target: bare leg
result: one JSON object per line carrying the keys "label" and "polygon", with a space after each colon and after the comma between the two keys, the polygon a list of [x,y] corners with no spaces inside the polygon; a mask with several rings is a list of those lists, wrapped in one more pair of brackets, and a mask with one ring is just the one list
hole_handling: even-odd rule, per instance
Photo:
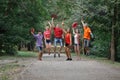
{"label": "bare leg", "polygon": [[51,47],[51,43],[49,43],[48,48],[48,52],[50,56]]}
{"label": "bare leg", "polygon": [[75,45],[74,48],[75,53],[77,53],[77,49]]}
{"label": "bare leg", "polygon": [[81,59],[80,54],[80,47],[81,46],[77,45],[77,56],[79,61]]}
{"label": "bare leg", "polygon": [[70,50],[71,49],[67,48],[67,52],[68,54],[69,60],[72,60]]}
{"label": "bare leg", "polygon": [[67,52],[67,47],[65,47],[65,51],[67,58],[69,58],[68,51]]}
{"label": "bare leg", "polygon": [[42,60],[42,55],[43,55],[42,51],[39,51],[38,56],[38,60],[42,61],[40,60]]}
{"label": "bare leg", "polygon": [[74,45],[74,50],[77,56],[77,47],[78,46]]}
{"label": "bare leg", "polygon": [[58,55],[60,58],[61,51],[63,47],[61,46],[59,50]]}
{"label": "bare leg", "polygon": [[56,45],[54,48],[54,59],[56,56]]}

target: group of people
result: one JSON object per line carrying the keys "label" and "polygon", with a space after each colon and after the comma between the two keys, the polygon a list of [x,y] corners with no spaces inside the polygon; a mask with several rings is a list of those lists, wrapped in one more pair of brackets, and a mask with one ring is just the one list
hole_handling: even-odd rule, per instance
{"label": "group of people", "polygon": [[[68,30],[64,29],[64,22],[62,22],[62,27],[59,26],[59,24],[55,25],[54,23],[54,19],[53,17],[51,22],[48,22],[48,26],[46,26],[46,28],[43,34],[42,33],[41,31],[38,31],[38,34],[34,34],[34,31],[31,31],[31,34],[35,37],[36,41],[36,46],[39,52],[38,54],[38,58],[41,62],[42,59],[43,51],[44,50],[46,49],[48,52],[50,56],[51,45],[51,41],[52,29],[54,33],[54,59],[56,56],[56,51],[57,43],[61,44],[60,45],[59,53],[58,51],[57,54],[58,52],[58,57],[60,57],[60,54],[63,47],[64,47],[62,39],[63,41],[64,39],[65,45],[65,51],[67,59],[65,60],[69,61],[73,60],[72,59],[70,51],[71,46],[72,48],[72,43],[74,46],[74,50],[77,56],[77,60],[81,60],[80,53],[80,44],[81,46],[80,39],[81,37],[80,36],[79,29],[75,28],[72,29],[72,30],[74,37],[74,43],[73,44],[72,42],[72,34],[70,28],[66,29]],[[83,24],[84,36],[83,34],[84,41],[84,45],[85,53],[88,55],[90,52],[89,48],[90,38],[93,37],[91,30],[88,26],[86,22],[85,24],[83,20],[81,20],[82,26]],[[43,44],[43,39],[45,43],[45,47],[43,50],[42,42]]]}

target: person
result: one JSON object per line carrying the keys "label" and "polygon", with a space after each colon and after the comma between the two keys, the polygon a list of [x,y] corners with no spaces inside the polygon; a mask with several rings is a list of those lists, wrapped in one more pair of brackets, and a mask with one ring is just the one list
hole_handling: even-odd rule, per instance
{"label": "person", "polygon": [[58,53],[58,57],[60,57],[60,55],[63,45],[62,38],[63,32],[62,28],[59,27],[59,25],[58,23],[55,27],[53,19],[55,18],[52,18],[52,27],[54,31],[54,59],[56,56],[56,49],[57,43],[60,43],[60,48]]}
{"label": "person", "polygon": [[50,27],[48,26],[46,26],[46,30],[44,32],[44,37],[46,49],[47,49],[50,56],[51,45],[51,25],[49,21],[48,23],[50,26]]}
{"label": "person", "polygon": [[39,52],[38,53],[38,60],[42,61],[40,60],[42,60],[43,51],[42,46],[43,36],[41,31],[38,31],[38,34],[33,34],[35,33],[31,31],[31,33],[34,37],[36,40],[36,48],[37,48]]}
{"label": "person", "polygon": [[[69,28],[66,30],[63,28],[63,32],[65,33],[65,51],[67,58],[66,60],[68,61],[69,59],[71,61],[72,60],[71,56],[70,49],[72,45],[72,40],[70,30],[70,28]],[[62,25],[64,26],[64,23],[62,21]]]}
{"label": "person", "polygon": [[77,60],[78,60],[82,59],[80,57],[80,34],[78,29],[75,29],[75,32],[73,28],[74,40],[74,50],[77,55]]}
{"label": "person", "polygon": [[91,36],[93,39],[93,35],[91,29],[89,28],[87,23],[84,23],[84,21],[82,19],[81,22],[83,26],[84,34],[83,33],[84,43],[84,50],[86,55],[89,55],[90,53],[90,49],[89,49]]}

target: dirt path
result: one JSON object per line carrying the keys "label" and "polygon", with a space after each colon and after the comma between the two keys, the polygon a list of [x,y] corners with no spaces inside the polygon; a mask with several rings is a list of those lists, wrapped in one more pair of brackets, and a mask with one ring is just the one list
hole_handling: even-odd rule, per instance
{"label": "dirt path", "polygon": [[54,59],[53,56],[54,55],[49,56],[46,54],[45,56],[44,54],[43,61],[33,60],[31,60],[31,61],[27,67],[17,76],[16,76],[14,80],[120,80],[120,69],[116,69],[107,65],[105,65],[96,61],[92,61],[91,59],[91,61],[82,59],[81,61],[76,61],[74,57],[73,60],[74,61],[65,61],[66,58],[65,55],[62,55],[59,59],[58,57]]}

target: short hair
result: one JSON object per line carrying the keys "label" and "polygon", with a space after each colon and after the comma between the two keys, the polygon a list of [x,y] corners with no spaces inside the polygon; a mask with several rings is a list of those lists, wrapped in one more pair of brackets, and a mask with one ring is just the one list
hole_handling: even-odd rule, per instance
{"label": "short hair", "polygon": [[38,30],[38,32],[43,32],[40,30]]}

